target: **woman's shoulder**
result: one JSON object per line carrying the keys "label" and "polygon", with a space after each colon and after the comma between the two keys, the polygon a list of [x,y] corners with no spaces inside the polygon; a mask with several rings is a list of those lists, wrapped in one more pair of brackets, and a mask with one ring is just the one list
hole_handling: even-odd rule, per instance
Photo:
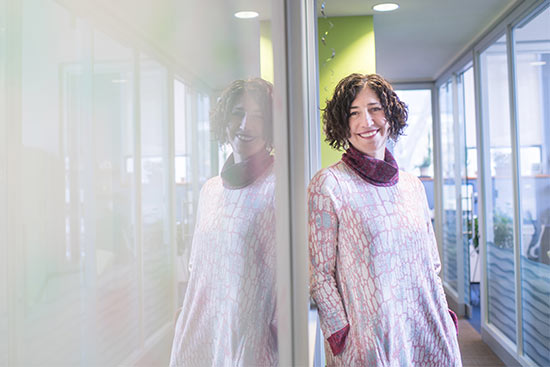
{"label": "woman's shoulder", "polygon": [[408,191],[416,193],[422,196],[425,196],[425,189],[424,185],[420,179],[415,175],[408,172],[403,171],[399,170],[399,179],[400,185]]}
{"label": "woman's shoulder", "polygon": [[419,178],[415,175],[411,173],[401,170],[399,170],[399,180],[403,182],[411,185],[416,186],[422,185],[422,184]]}
{"label": "woman's shoulder", "polygon": [[338,162],[330,166],[323,168],[316,173],[312,179],[310,183],[310,187],[314,185],[316,186],[329,185],[335,185],[339,180],[345,172],[345,165],[343,161],[338,161]]}

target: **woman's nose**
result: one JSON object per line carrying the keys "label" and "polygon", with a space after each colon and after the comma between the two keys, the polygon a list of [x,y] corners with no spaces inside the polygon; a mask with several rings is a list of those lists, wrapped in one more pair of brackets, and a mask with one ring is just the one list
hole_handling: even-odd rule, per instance
{"label": "woman's nose", "polygon": [[372,117],[368,111],[369,110],[365,109],[364,117],[366,125],[369,126],[373,125],[374,122],[373,121]]}
{"label": "woman's nose", "polygon": [[244,113],[241,119],[239,126],[240,129],[243,130],[246,128],[248,121],[248,114],[246,113]]}

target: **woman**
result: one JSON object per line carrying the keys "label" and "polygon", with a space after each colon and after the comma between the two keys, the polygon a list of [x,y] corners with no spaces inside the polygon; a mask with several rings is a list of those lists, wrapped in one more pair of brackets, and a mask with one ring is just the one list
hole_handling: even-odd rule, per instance
{"label": "woman", "polygon": [[339,82],[324,111],[323,121],[327,140],[333,148],[346,148],[341,161],[317,173],[308,187],[309,217],[310,292],[318,307],[322,330],[326,338],[327,366],[460,366],[461,362],[455,326],[449,312],[441,282],[438,276],[441,267],[423,185],[415,176],[399,170],[396,161],[386,147],[387,138],[396,140],[406,125],[407,107],[397,96],[388,82],[378,75],[351,74]]}
{"label": "woman", "polygon": [[190,277],[182,309],[177,321],[170,366],[274,366],[278,362],[275,305],[275,266],[274,187],[273,158],[270,154],[272,143],[272,85],[262,79],[236,80],[223,92],[211,115],[212,131],[221,144],[230,143],[233,152],[224,165],[220,175],[207,181],[201,190],[190,258]]}

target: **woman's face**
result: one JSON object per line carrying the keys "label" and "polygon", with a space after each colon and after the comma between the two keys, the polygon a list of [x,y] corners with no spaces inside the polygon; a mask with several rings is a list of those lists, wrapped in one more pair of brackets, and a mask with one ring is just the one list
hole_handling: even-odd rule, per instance
{"label": "woman's face", "polygon": [[349,123],[350,133],[349,141],[356,149],[369,156],[378,159],[384,160],[386,142],[389,134],[389,124],[386,119],[384,111],[379,99],[375,92],[370,88],[365,86],[357,95],[350,107],[348,123]]}
{"label": "woman's face", "polygon": [[264,118],[262,109],[254,99],[245,93],[231,109],[230,120],[227,129],[228,138],[234,154],[235,163],[242,161],[257,153],[266,147],[266,142],[264,136]]}

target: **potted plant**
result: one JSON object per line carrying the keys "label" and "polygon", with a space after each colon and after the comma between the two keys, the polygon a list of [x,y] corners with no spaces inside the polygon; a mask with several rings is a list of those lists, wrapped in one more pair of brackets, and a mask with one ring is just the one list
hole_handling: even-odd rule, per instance
{"label": "potted plant", "polygon": [[513,248],[513,221],[511,217],[501,211],[497,209],[494,212],[493,221],[494,239],[494,243],[497,247],[504,248]]}
{"label": "potted plant", "polygon": [[428,177],[429,175],[429,167],[431,166],[432,160],[430,136],[428,136],[428,149],[427,153],[423,159],[423,160],[419,165],[415,166],[420,169],[420,176],[423,177]]}

